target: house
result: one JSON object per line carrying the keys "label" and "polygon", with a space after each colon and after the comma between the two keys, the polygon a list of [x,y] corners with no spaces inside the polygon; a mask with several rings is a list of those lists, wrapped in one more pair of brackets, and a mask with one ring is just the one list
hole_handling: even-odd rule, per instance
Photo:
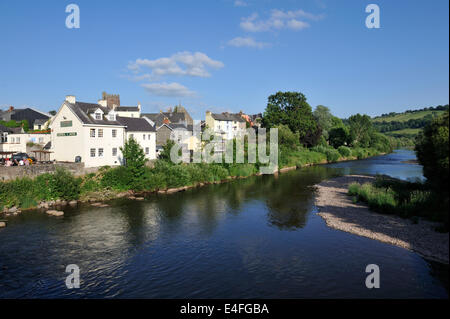
{"label": "house", "polygon": [[50,121],[50,119],[37,119],[34,121],[33,128],[35,130],[43,130],[47,128]]}
{"label": "house", "polygon": [[205,120],[206,126],[216,134],[222,137],[222,139],[227,140],[232,139],[243,132],[246,128],[246,120],[242,118],[240,114],[235,114],[226,112],[222,113],[213,113],[207,110]]}
{"label": "house", "polygon": [[0,112],[0,120],[8,122],[12,120],[17,121],[27,120],[30,128],[34,128],[35,121],[40,120],[48,120],[52,117],[50,114],[31,108],[16,109],[11,105],[8,110]]}
{"label": "house", "polygon": [[36,133],[25,133],[22,127],[11,128],[0,126],[0,152],[13,152],[17,153],[19,152],[28,153],[33,150],[41,149],[49,142],[51,137],[50,134]]}
{"label": "house", "polygon": [[144,151],[146,158],[150,160],[156,159],[156,129],[148,120],[144,118],[122,117],[117,116],[117,120],[121,123],[126,126],[126,140],[132,138],[136,140],[140,145]]}
{"label": "house", "polygon": [[113,107],[108,107],[106,100],[100,100],[96,103],[77,102],[75,96],[67,96],[50,124],[51,130],[51,149],[55,160],[73,162],[77,159],[84,163],[86,167],[94,167],[108,165],[123,165],[123,157],[120,150],[128,137],[134,137],[146,152],[147,158],[152,159],[156,158],[155,149],[156,134],[154,126],[144,118],[120,117]]}
{"label": "house", "polygon": [[167,142],[170,138],[180,144],[186,144],[188,149],[192,151],[197,149],[200,145],[200,140],[193,135],[193,120],[185,108],[180,105],[175,107],[173,111],[170,108],[168,112],[150,113],[142,113],[141,116],[147,119],[156,126],[156,144],[158,149],[162,149],[162,146],[166,145]]}

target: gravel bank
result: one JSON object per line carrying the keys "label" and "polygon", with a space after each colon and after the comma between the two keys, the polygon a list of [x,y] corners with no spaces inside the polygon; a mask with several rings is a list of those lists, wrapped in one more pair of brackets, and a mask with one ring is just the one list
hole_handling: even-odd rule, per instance
{"label": "gravel bank", "polygon": [[449,233],[439,233],[434,230],[438,224],[432,222],[421,220],[415,225],[412,221],[395,216],[380,214],[369,210],[365,204],[358,203],[354,204],[351,199],[347,194],[349,184],[353,182],[364,183],[373,181],[374,177],[370,176],[354,175],[349,175],[328,180],[316,185],[317,189],[316,204],[319,210],[318,214],[323,218],[329,227],[391,244],[414,251],[426,258],[449,264]]}

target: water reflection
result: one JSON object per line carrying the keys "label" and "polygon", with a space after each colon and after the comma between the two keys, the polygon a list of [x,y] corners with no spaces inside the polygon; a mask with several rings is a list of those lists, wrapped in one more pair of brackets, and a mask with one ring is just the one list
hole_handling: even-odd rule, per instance
{"label": "water reflection", "polygon": [[[415,176],[418,167],[398,162],[409,155],[400,153],[370,160],[311,167],[274,176],[261,176],[193,189],[170,195],[151,195],[144,201],[114,200],[109,208],[95,208],[89,205],[66,211],[64,218],[53,218],[41,213],[31,212],[12,218],[7,228],[0,230],[0,298],[33,297],[84,297],[167,298],[244,298],[399,297],[447,297],[447,293],[439,281],[442,270],[408,251],[368,239],[330,229],[314,212],[314,185],[324,179],[348,172],[359,173],[379,171],[384,164],[388,173],[392,168],[404,178]],[[379,264],[384,271],[383,289],[370,293],[364,286],[364,266],[373,262]],[[77,263],[81,270],[81,289],[69,290],[65,288],[65,265]]]}

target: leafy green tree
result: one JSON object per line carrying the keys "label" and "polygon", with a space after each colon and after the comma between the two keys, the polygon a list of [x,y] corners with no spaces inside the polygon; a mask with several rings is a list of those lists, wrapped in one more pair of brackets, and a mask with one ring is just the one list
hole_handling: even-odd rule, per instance
{"label": "leafy green tree", "polygon": [[56,115],[57,112],[55,110],[51,110],[50,112],[49,110],[49,114],[53,116]]}
{"label": "leafy green tree", "polygon": [[301,143],[308,146],[316,145],[321,135],[321,129],[314,117],[310,106],[307,102],[306,98],[301,92],[278,92],[270,96],[269,97],[267,106],[263,118],[263,123],[264,127],[269,128],[282,124],[287,125],[292,132],[298,132]]}
{"label": "leafy green tree", "polygon": [[274,128],[278,128],[278,140],[280,145],[288,147],[294,149],[299,146],[300,146],[299,137],[299,132],[295,133],[291,131],[287,125],[286,125],[280,124],[282,125],[278,125]]}
{"label": "leafy green tree", "polygon": [[371,137],[373,130],[371,119],[368,115],[362,115],[358,113],[358,114],[350,116],[348,120],[349,125],[350,129],[350,134],[353,144],[363,147],[367,147],[370,145]]}
{"label": "leafy green tree", "polygon": [[175,144],[174,140],[168,139],[166,143],[163,147],[163,149],[160,154],[158,158],[162,160],[169,161],[170,161],[170,152],[172,148]]}
{"label": "leafy green tree", "polygon": [[424,175],[432,186],[437,190],[446,192],[447,201],[448,203],[449,171],[449,114],[448,112],[442,116],[435,119],[420,132],[416,139],[415,151],[420,164],[423,165],[423,171]]}
{"label": "leafy green tree", "polygon": [[350,134],[348,127],[347,127],[343,125],[342,126],[334,127],[329,131],[329,143],[335,148],[337,148],[341,146],[346,145],[351,141]]}
{"label": "leafy green tree", "polygon": [[122,153],[125,161],[125,166],[127,171],[131,178],[130,186],[133,190],[141,187],[145,176],[145,164],[147,160],[145,157],[144,151],[134,138],[129,138],[125,143],[123,147],[119,147]]}
{"label": "leafy green tree", "polygon": [[333,124],[333,116],[330,111],[331,110],[327,107],[322,105],[318,105],[314,111],[313,114],[317,122],[322,129],[322,133],[326,140],[327,138],[328,140],[328,133],[331,128],[332,128]]}

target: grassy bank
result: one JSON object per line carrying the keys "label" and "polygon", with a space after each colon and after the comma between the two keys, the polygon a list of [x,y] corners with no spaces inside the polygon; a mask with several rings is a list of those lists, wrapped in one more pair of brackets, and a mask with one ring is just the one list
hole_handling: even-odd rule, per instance
{"label": "grassy bank", "polygon": [[[0,209],[14,207],[25,209],[36,207],[39,202],[57,200],[86,200],[92,197],[102,199],[108,199],[118,193],[130,190],[152,192],[160,190],[220,181],[235,177],[247,177],[259,173],[260,163],[252,164],[174,164],[168,161],[158,160],[152,168],[145,166],[139,176],[133,176],[125,166],[113,167],[103,167],[96,173],[92,173],[79,178],[66,171],[59,169],[53,174],[49,173],[43,174],[35,178],[20,178],[10,181],[0,182]],[[320,147],[310,149],[280,150],[279,168],[296,166],[300,167],[308,165],[319,164],[344,160],[360,159],[381,154],[381,152],[373,149],[339,147],[338,151],[329,147]]]}
{"label": "grassy bank", "polygon": [[448,199],[443,198],[437,193],[432,191],[427,183],[404,181],[383,176],[377,176],[374,183],[368,183],[362,184],[354,183],[349,186],[348,194],[353,196],[354,201],[361,201],[368,204],[370,209],[380,213],[397,215],[406,218],[411,218],[414,220],[418,217],[422,217],[434,221],[438,221],[444,223],[445,230],[448,230]]}

